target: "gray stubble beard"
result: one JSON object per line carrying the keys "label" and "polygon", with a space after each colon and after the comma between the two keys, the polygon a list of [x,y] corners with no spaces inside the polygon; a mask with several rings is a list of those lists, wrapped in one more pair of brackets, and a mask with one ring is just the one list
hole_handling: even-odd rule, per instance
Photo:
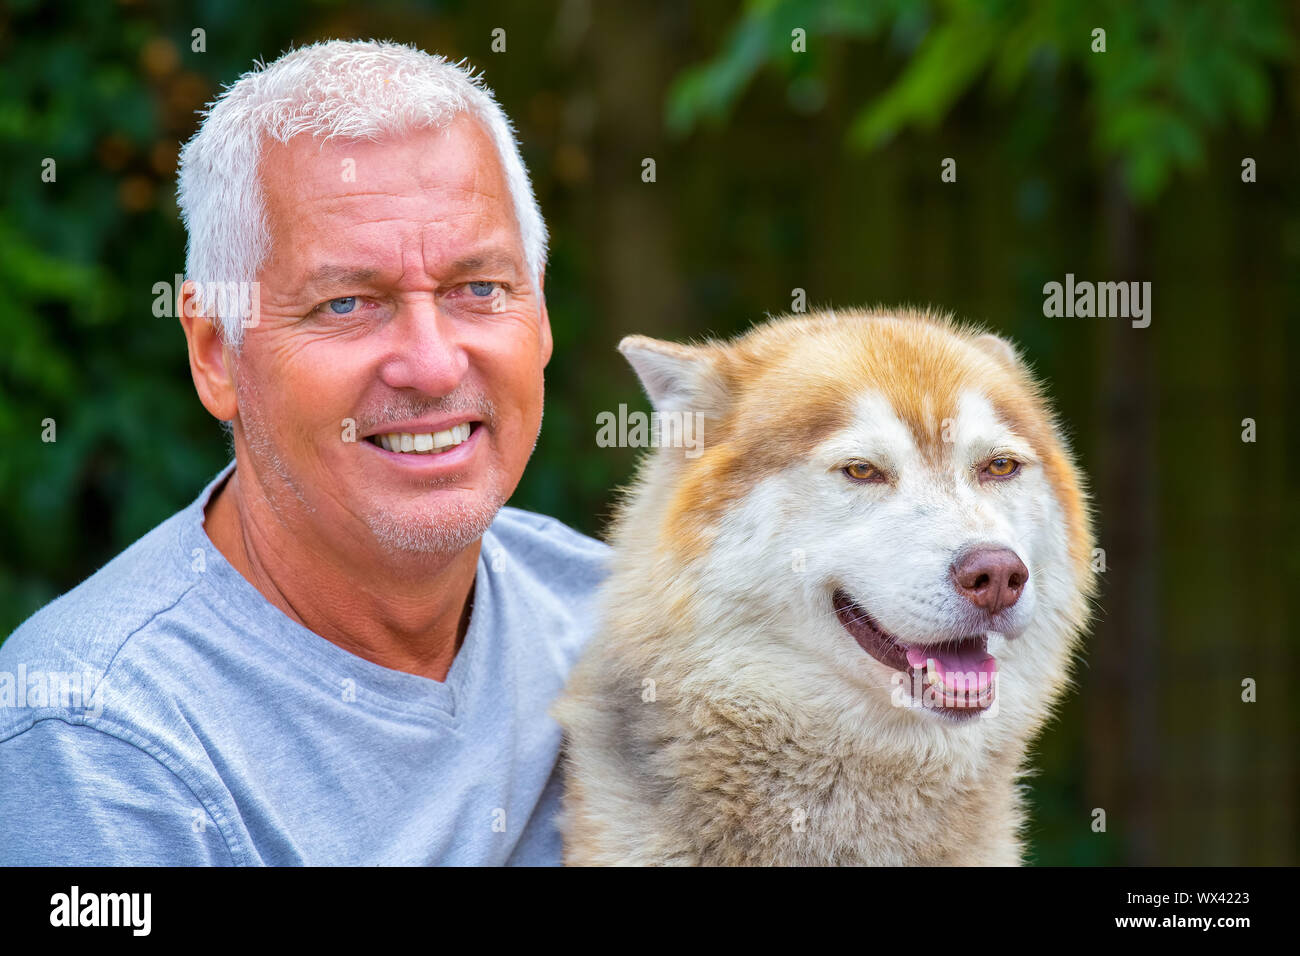
{"label": "gray stubble beard", "polygon": [[460,500],[438,505],[433,512],[415,515],[382,510],[367,512],[362,518],[379,545],[384,550],[396,552],[452,555],[461,552],[483,536],[508,498],[501,490],[501,473],[494,463],[487,471],[488,495],[471,503]]}

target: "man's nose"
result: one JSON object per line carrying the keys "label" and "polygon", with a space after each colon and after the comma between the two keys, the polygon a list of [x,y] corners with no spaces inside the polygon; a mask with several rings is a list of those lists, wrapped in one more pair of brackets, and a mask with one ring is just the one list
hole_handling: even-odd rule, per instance
{"label": "man's nose", "polygon": [[436,303],[409,305],[393,324],[392,353],[384,363],[381,379],[391,388],[414,388],[431,395],[444,395],[454,390],[463,379],[468,368],[468,356],[455,336],[452,322],[441,313]]}
{"label": "man's nose", "polygon": [[952,567],[952,576],[958,592],[977,607],[992,614],[1013,606],[1018,600],[1030,575],[1027,568],[1015,552],[1006,548],[984,548],[971,549],[959,557]]}

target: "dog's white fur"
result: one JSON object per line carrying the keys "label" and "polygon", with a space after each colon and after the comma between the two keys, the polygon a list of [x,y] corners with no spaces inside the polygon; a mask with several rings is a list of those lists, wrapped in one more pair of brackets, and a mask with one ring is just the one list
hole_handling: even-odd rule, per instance
{"label": "dog's white fur", "polygon": [[[1092,587],[1088,518],[1076,471],[1028,372],[1008,344],[927,315],[851,313],[776,320],[735,342],[688,347],[636,337],[622,345],[658,411],[705,411],[705,454],[695,463],[671,447],[650,453],[614,524],[615,566],[602,594],[602,625],[553,712],[566,731],[565,846],[569,864],[1017,864],[1021,858],[1022,807],[1018,784],[1028,748],[1064,689]],[[900,706],[900,675],[864,652],[836,618],[829,595],[843,587],[901,642],[927,644],[971,634],[973,611],[950,582],[954,556],[973,545],[1011,548],[1030,570],[1028,583],[988,648],[998,661],[997,698],[989,714],[957,720],[928,709]],[[806,400],[837,421],[806,447],[797,438]],[[974,468],[995,455],[1023,463],[1013,480],[981,483]],[[842,464],[864,459],[893,476],[885,485],[846,480]],[[775,450],[744,441],[756,419],[770,421]],[[917,429],[943,428],[942,445],[922,446]],[[856,378],[892,362],[896,373],[875,382]],[[748,459],[779,455],[749,473]]]}

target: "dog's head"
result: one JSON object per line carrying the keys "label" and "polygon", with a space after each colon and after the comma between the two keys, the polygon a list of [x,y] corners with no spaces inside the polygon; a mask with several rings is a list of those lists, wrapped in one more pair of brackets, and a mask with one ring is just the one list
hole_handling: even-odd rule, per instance
{"label": "dog's head", "polygon": [[880,721],[921,722],[952,732],[1001,717],[1019,731],[1041,722],[1067,681],[1072,647],[1088,615],[1092,544],[1084,492],[1052,414],[1024,363],[1006,341],[929,315],[852,312],[777,319],[732,342],[685,346],[632,336],[619,346],[636,370],[661,419],[660,436],[686,428],[697,444],[660,448],[641,487],[655,483],[672,489],[657,503],[658,547],[676,552],[672,564],[686,569],[693,631],[710,636],[709,656],[728,672],[779,686],[770,689]]}

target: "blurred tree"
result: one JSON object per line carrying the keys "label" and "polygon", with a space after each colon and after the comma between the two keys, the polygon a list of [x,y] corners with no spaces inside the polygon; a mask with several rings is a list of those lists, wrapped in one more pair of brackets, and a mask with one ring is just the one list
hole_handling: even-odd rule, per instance
{"label": "blurred tree", "polygon": [[[1268,67],[1289,57],[1292,49],[1285,5],[1279,0],[1221,0],[1192,4],[1171,0],[1109,0],[1084,5],[1072,0],[772,0],[752,0],[733,27],[716,58],[681,73],[665,106],[668,127],[681,134],[700,122],[721,122],[759,71],[767,66],[787,75],[791,101],[806,103],[823,95],[830,58],[820,40],[885,38],[906,60],[896,80],[863,105],[848,134],[855,147],[876,147],[910,126],[934,130],[956,103],[983,78],[998,103],[1009,107],[1012,95],[1028,85],[1067,82],[1072,72],[1085,78],[1093,127],[1091,147],[1101,167],[1118,161],[1128,193],[1142,202],[1156,198],[1177,168],[1198,168],[1204,161],[1206,135],[1232,118],[1257,129],[1266,121],[1271,105]],[[804,31],[806,52],[797,52],[798,31]]]}

